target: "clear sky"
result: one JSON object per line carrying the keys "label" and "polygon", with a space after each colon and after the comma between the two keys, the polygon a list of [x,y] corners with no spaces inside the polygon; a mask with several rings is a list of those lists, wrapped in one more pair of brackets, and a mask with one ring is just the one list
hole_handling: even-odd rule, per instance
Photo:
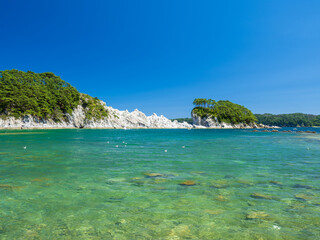
{"label": "clear sky", "polygon": [[133,110],[137,108],[148,114],[155,112],[171,118],[178,117],[189,117],[194,97],[229,100],[247,107],[255,113],[283,113],[300,112],[320,114],[320,0],[314,0],[250,0],[191,1],[185,0],[128,0],[74,1],[60,0],[48,1],[40,0],[34,1],[0,0],[0,70],[15,69],[38,72],[53,72],[74,86],[80,91],[101,99],[116,108]]}

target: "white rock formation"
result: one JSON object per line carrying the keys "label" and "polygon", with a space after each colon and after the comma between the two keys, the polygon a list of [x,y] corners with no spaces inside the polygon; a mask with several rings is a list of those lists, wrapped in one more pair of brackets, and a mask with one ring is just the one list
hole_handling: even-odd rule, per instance
{"label": "white rock formation", "polygon": [[66,120],[59,122],[54,122],[53,120],[49,120],[39,119],[35,117],[28,115],[18,119],[11,117],[4,119],[0,119],[0,128],[192,128],[193,126],[185,122],[181,123],[167,119],[163,115],[159,116],[155,114],[148,116],[136,109],[132,113],[126,110],[122,111],[106,106],[104,102],[100,101],[105,107],[105,109],[109,111],[109,116],[105,118],[100,120],[90,119],[91,120],[85,118],[85,109],[79,105],[71,114],[66,114]]}
{"label": "white rock formation", "polygon": [[65,120],[60,122],[56,122],[50,119],[49,120],[41,119],[28,115],[18,119],[11,117],[5,118],[0,118],[0,128],[123,128],[174,128],[250,128],[265,128],[269,127],[261,124],[258,125],[254,123],[249,125],[241,123],[242,124],[219,123],[217,118],[202,118],[194,114],[192,115],[193,121],[193,125],[186,123],[187,122],[180,123],[175,120],[171,121],[162,115],[158,116],[155,114],[148,116],[136,109],[130,113],[128,110],[122,111],[118,110],[106,105],[102,100],[101,103],[108,112],[109,116],[103,119],[98,120],[96,119],[86,119],[85,114],[85,109],[80,105],[70,114],[65,115]]}
{"label": "white rock formation", "polygon": [[257,125],[256,123],[248,124],[243,123],[235,124],[227,123],[223,122],[219,123],[218,119],[215,117],[216,118],[207,117],[209,118],[204,117],[202,118],[197,115],[193,113],[192,114],[193,124],[195,128],[240,128],[238,129],[245,128],[263,128],[266,126],[262,125]]}

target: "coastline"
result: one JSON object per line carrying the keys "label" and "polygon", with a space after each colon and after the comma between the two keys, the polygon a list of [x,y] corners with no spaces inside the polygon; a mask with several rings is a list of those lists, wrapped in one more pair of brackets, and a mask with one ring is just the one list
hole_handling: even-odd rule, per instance
{"label": "coastline", "polygon": [[51,130],[68,129],[82,129],[86,130],[91,129],[112,129],[125,130],[144,129],[179,129],[198,130],[215,129],[219,130],[219,129],[223,130],[242,129],[249,129],[247,130],[254,129],[266,129],[264,128],[223,128],[205,127],[201,127],[183,128],[179,127],[175,128],[148,128],[142,127],[128,128],[124,128],[104,127],[90,127],[86,128],[68,127],[60,127],[62,128],[56,127],[37,127],[23,128],[15,127],[9,128],[11,127],[7,128],[0,128],[0,130],[42,130],[48,130],[53,129]]}
{"label": "coastline", "polygon": [[228,128],[218,127],[212,127],[194,126],[192,127],[132,127],[128,128],[116,127],[85,127],[81,128],[77,127],[22,127],[24,128],[18,127],[0,127],[0,130],[48,130],[71,129],[78,129],[78,130],[82,129],[86,130],[91,129],[111,129],[109,130],[115,129],[120,130],[124,130],[147,129],[145,130],[152,129],[150,130],[159,129],[177,129],[198,130],[205,130],[209,129],[220,130],[230,130],[235,129],[239,130],[241,129],[245,130],[245,129],[249,130],[258,129],[269,129],[280,128],[278,127],[273,126],[259,127],[258,128],[252,127],[245,127],[247,128],[239,127]]}
{"label": "coastline", "polygon": [[145,114],[137,109],[131,112],[127,110],[122,111],[108,106],[103,102],[100,102],[109,115],[110,116],[99,119],[92,118],[88,119],[85,114],[85,109],[80,105],[70,114],[66,114],[64,119],[58,122],[57,122],[52,119],[44,119],[29,115],[18,118],[10,117],[0,119],[0,129],[80,129],[240,129],[277,128],[254,123],[250,124],[241,123],[236,124],[214,121],[207,119],[204,121],[196,121],[192,124],[185,122],[179,122],[176,120],[171,120],[162,115],[159,116],[155,113],[150,116],[145,115]]}

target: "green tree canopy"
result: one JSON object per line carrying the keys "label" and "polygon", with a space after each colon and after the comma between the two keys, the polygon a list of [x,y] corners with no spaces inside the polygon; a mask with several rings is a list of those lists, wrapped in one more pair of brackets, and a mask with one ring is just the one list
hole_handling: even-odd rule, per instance
{"label": "green tree canopy", "polygon": [[74,108],[79,104],[79,97],[80,95],[78,91],[68,83],[64,81],[59,77],[54,74],[49,72],[43,73],[35,73],[30,71],[26,72],[15,70],[7,70],[3,71],[0,71],[0,114],[6,114],[4,115],[19,117],[28,114],[44,118],[58,118],[65,113],[71,113]]}
{"label": "green tree canopy", "polygon": [[235,124],[240,123],[247,123],[247,124],[258,121],[256,118],[251,111],[243,106],[233,103],[229,101],[225,101],[221,100],[217,102],[215,100],[209,99],[198,98],[193,101],[195,108],[191,112],[201,117],[216,117],[219,122],[226,122]]}
{"label": "green tree canopy", "polygon": [[87,119],[100,119],[108,116],[108,113],[104,106],[98,98],[94,98],[88,95],[80,93],[72,86],[51,72],[41,73],[35,73],[30,71],[26,72],[15,70],[6,70],[4,71],[0,71],[0,113],[1,117],[12,116],[18,118],[25,115],[30,115],[45,119],[52,119],[56,121],[64,120],[67,113],[71,114],[74,109],[80,104],[83,108]]}

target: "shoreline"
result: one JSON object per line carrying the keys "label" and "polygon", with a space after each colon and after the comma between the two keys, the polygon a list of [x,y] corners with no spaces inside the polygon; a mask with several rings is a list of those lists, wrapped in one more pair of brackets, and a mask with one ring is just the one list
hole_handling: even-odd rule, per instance
{"label": "shoreline", "polygon": [[[175,128],[150,128],[142,127],[128,128],[106,127],[91,127],[87,128],[69,127],[41,127],[19,128],[15,127],[9,128],[0,128],[0,131],[9,130],[40,130],[157,130],[155,129],[164,130],[180,130],[178,129],[185,130],[250,130],[254,132],[272,132],[272,130],[276,130],[273,132],[278,132],[274,127],[256,128],[226,128],[206,127],[202,127],[182,128],[183,127]],[[302,132],[296,131],[292,131],[292,133],[300,133]],[[318,127],[306,127],[309,128],[320,128]],[[277,129],[281,129],[283,127],[277,127]],[[281,132],[287,132],[285,131],[278,131]]]}
{"label": "shoreline", "polygon": [[242,129],[244,130],[249,129],[247,130],[256,129],[274,129],[270,127],[271,128],[221,128],[207,127],[203,127],[183,128],[143,128],[145,127],[137,128],[123,128],[105,127],[87,128],[67,127],[66,128],[62,127],[40,127],[42,128],[37,127],[23,128],[11,127],[13,128],[0,128],[0,130],[44,130],[48,130],[52,129],[53,130],[68,129],[72,130],[73,129],[78,129],[78,130],[82,129],[86,130],[90,129],[97,130],[102,129],[100,130],[106,129],[125,130],[127,130],[146,129],[179,129],[196,130],[215,129],[219,130],[219,129],[223,130]]}

